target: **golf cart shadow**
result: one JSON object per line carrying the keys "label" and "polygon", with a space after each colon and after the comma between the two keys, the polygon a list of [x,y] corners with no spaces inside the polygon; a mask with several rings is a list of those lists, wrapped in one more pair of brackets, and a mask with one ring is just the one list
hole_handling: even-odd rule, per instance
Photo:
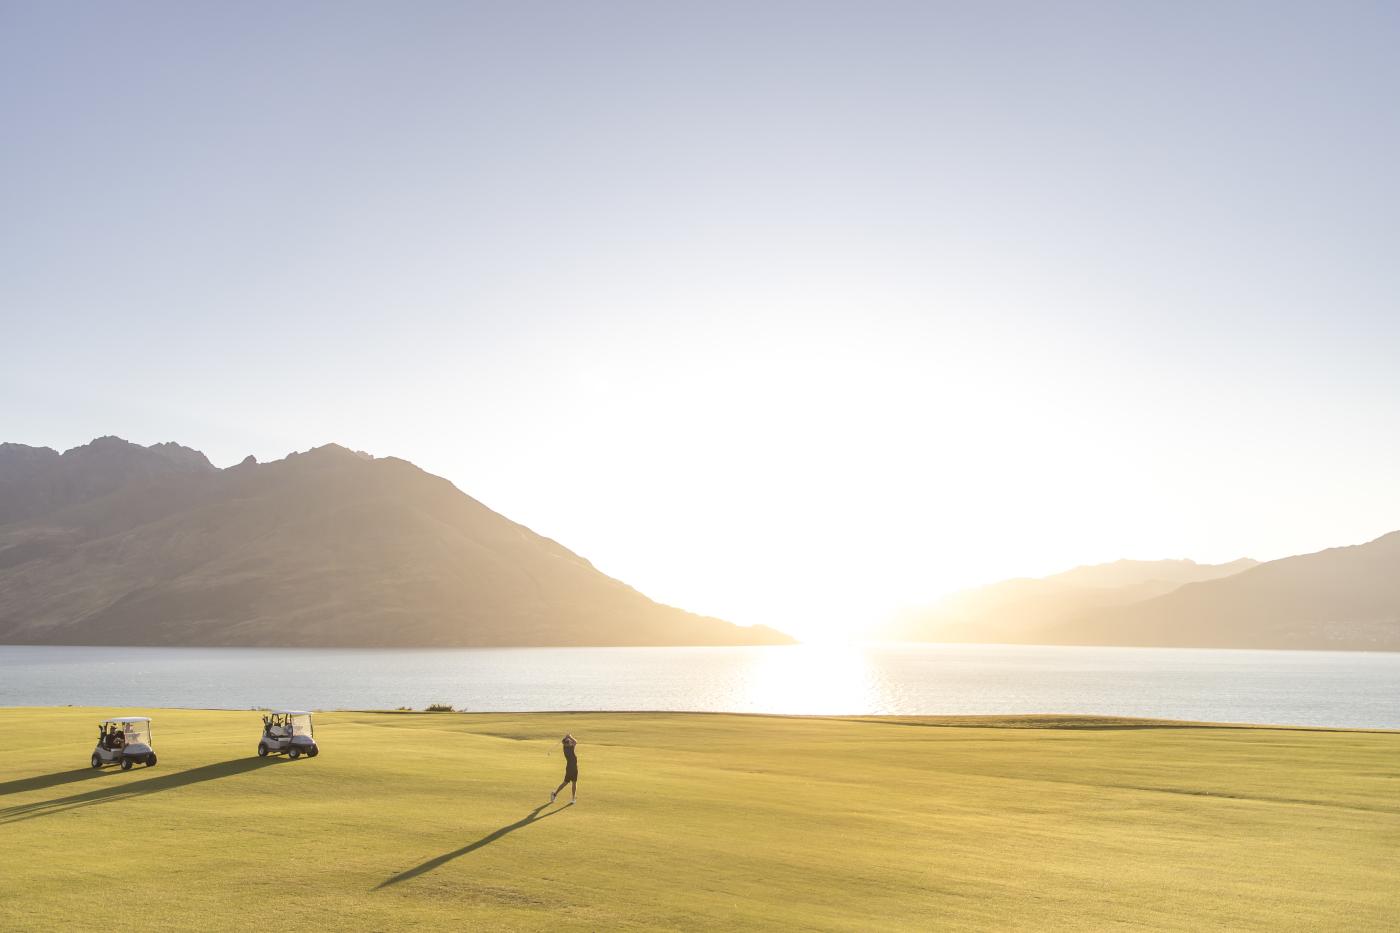
{"label": "golf cart shadow", "polygon": [[[119,779],[104,783],[102,788],[52,800],[0,808],[0,825],[101,804],[127,800],[164,791],[277,766],[283,762],[279,759],[257,758],[240,758],[144,779]],[[95,778],[103,772],[89,771]]]}
{"label": "golf cart shadow", "polygon": [[0,783],[0,797],[44,789],[65,784],[78,782],[101,777],[115,773],[110,771],[100,771],[86,767],[77,769],[18,779]]}
{"label": "golf cart shadow", "polygon": [[377,885],[375,891],[413,878],[436,869],[449,862],[492,843],[512,832],[561,812],[567,808],[568,804],[541,816],[540,813],[550,804],[541,804],[519,821],[499,828],[487,835],[463,847],[433,858],[414,867],[394,875]]}

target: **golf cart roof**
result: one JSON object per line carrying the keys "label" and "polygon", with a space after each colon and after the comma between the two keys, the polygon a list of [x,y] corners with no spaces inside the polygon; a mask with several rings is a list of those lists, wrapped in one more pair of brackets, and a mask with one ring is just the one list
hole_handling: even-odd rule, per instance
{"label": "golf cart roof", "polygon": [[148,717],[113,717],[102,720],[107,723],[128,723],[149,722],[152,720]]}
{"label": "golf cart roof", "polygon": [[307,716],[313,715],[310,711],[289,710],[269,710],[268,712],[273,715]]}

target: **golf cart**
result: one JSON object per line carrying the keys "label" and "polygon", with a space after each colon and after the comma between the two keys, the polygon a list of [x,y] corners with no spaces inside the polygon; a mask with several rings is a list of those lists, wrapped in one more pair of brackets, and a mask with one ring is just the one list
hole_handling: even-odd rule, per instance
{"label": "golf cart", "polygon": [[143,764],[148,767],[154,766],[158,760],[152,746],[151,720],[147,717],[120,717],[104,720],[99,726],[99,735],[97,745],[91,757],[91,767],[95,769],[112,764],[118,764],[122,770],[130,770],[134,764]]}
{"label": "golf cart", "polygon": [[314,738],[312,723],[312,713],[306,711],[270,710],[263,718],[264,729],[257,750],[259,756],[264,757],[271,753],[286,753],[289,758],[296,759],[304,754],[309,757],[315,757],[319,750]]}

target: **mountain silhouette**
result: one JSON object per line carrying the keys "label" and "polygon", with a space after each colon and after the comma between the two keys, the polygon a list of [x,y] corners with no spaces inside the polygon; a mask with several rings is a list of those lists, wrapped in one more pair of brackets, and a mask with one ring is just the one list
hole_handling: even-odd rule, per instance
{"label": "mountain silhouette", "polygon": [[789,642],[789,637],[763,626],[743,627],[656,603],[564,547],[498,514],[444,480],[397,458],[376,458],[332,444],[262,465],[250,458],[231,468],[217,470],[201,453],[172,443],[143,447],[110,436],[63,453],[15,444],[0,445],[0,643],[132,645],[340,646],[361,647],[748,644]]}
{"label": "mountain silhouette", "polygon": [[1093,610],[1048,627],[1045,635],[1059,643],[1336,650],[1400,650],[1400,532],[1393,532],[1370,542],[1271,561],[1225,578],[1188,584],[1155,598],[1107,609]]}
{"label": "mountain silhouette", "polygon": [[1077,568],[1045,578],[1018,578],[956,593],[932,606],[903,612],[883,634],[895,639],[933,641],[1035,643],[1047,637],[1045,633],[1055,625],[1098,608],[1130,604],[1177,589],[1185,583],[1208,580],[1235,574],[1256,565],[1255,561],[1244,559],[1221,565],[1199,564],[1189,560],[1125,560]]}
{"label": "mountain silhouette", "polygon": [[1245,560],[1219,565],[1201,565],[1186,561],[1141,562],[1129,561],[1079,568],[1049,578],[1014,580],[956,594],[928,609],[905,612],[885,632],[891,638],[932,641],[1183,647],[1336,650],[1400,650],[1400,531],[1366,543],[1261,563]]}
{"label": "mountain silhouette", "polygon": [[41,515],[98,497],[130,485],[190,475],[212,474],[216,470],[202,453],[173,443],[144,447],[108,435],[60,454],[54,450],[11,443],[0,443],[0,525]]}

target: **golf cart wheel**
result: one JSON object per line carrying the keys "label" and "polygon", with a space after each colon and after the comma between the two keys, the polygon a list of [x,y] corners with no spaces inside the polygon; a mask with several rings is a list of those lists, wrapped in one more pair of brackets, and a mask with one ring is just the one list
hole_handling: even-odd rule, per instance
{"label": "golf cart wheel", "polygon": [[288,749],[288,757],[294,760],[298,758],[301,753],[300,748],[296,746],[293,746]]}
{"label": "golf cart wheel", "polygon": [[265,743],[259,743],[257,749],[257,753],[259,757],[266,757],[268,753],[268,748]]}
{"label": "golf cart wheel", "polygon": [[157,761],[156,755],[152,753],[147,756],[145,763],[146,767],[152,767],[156,765]]}
{"label": "golf cart wheel", "polygon": [[308,757],[314,758],[319,754],[319,750],[317,746],[312,746],[307,752]]}
{"label": "golf cart wheel", "polygon": [[98,754],[94,753],[91,758],[91,767],[98,770],[102,765],[102,761]]}
{"label": "golf cart wheel", "polygon": [[127,757],[123,757],[120,764],[121,770],[126,771],[130,770],[132,768],[133,764],[132,760]]}

